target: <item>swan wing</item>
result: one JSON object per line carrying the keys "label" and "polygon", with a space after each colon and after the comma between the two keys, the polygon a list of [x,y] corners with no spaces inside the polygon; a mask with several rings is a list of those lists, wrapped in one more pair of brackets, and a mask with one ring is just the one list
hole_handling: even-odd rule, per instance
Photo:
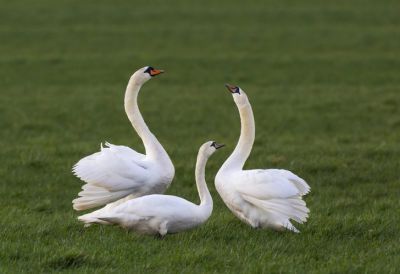
{"label": "swan wing", "polygon": [[82,210],[106,204],[115,201],[132,193],[140,193],[145,187],[150,175],[148,171],[149,164],[145,160],[145,156],[125,146],[116,146],[106,143],[107,147],[101,147],[101,151],[88,156],[80,160],[73,168],[73,173],[86,183],[82,188],[83,190],[77,195],[81,196],[73,201],[74,209],[78,210]]}
{"label": "swan wing", "polygon": [[311,188],[310,187],[306,182],[306,181],[301,178],[290,171],[282,169],[270,169],[270,172],[274,173],[277,176],[283,177],[290,181],[298,190],[299,191],[299,195],[303,196],[310,192]]}
{"label": "swan wing", "polygon": [[240,178],[235,185],[236,189],[240,193],[260,199],[283,198],[298,195],[299,193],[298,189],[288,180],[284,177],[278,176],[273,172],[269,170],[248,170],[250,171],[245,171],[241,174]]}
{"label": "swan wing", "polygon": [[132,214],[139,216],[146,217],[156,217],[154,216],[172,218],[176,217],[178,218],[184,216],[190,215],[191,217],[192,211],[196,206],[192,203],[180,197],[169,195],[153,194],[151,195],[143,196],[138,198],[129,200],[115,208],[115,212],[121,213]]}
{"label": "swan wing", "polygon": [[107,147],[113,152],[118,154],[121,158],[125,158],[129,160],[139,161],[138,162],[145,160],[146,155],[139,153],[132,149],[126,146],[118,145],[114,145],[110,143],[106,142],[105,143],[106,147]]}
{"label": "swan wing", "polygon": [[244,171],[240,183],[236,184],[236,188],[244,200],[253,205],[263,210],[267,214],[269,221],[277,226],[285,227],[293,231],[298,232],[298,230],[290,223],[289,219],[292,219],[299,223],[303,223],[307,220],[309,211],[305,203],[302,199],[302,195],[309,192],[310,188],[306,182],[289,171],[274,169],[256,170]]}
{"label": "swan wing", "polygon": [[159,231],[160,233],[165,230],[165,234],[167,232],[166,228],[161,227],[170,221],[174,227],[175,226],[184,227],[189,225],[190,227],[198,212],[196,209],[196,205],[180,197],[168,195],[153,194],[131,199],[115,207],[108,209],[104,208],[88,214],[79,217],[78,219],[88,225],[93,223],[108,224],[118,224],[124,227],[133,228],[136,230],[144,232]]}
{"label": "swan wing", "polygon": [[243,171],[243,174],[236,185],[236,189],[240,192],[260,199],[281,198],[285,198],[295,196],[302,196],[309,192],[310,188],[306,182],[289,171],[284,170],[272,169],[263,170],[255,170]]}

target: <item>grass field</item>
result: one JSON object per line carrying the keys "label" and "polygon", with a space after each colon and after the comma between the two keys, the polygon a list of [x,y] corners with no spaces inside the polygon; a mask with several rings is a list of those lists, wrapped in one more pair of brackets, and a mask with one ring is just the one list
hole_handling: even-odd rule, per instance
{"label": "grass field", "polygon": [[[393,273],[400,271],[400,35],[400,1],[392,1],[216,1],[59,1],[41,0],[37,1],[0,1],[0,160],[0,243],[0,273],[65,271],[71,273],[87,272],[146,273]],[[140,96],[140,107],[147,123],[169,153],[176,167],[176,176],[168,192],[198,202],[194,179],[194,165],[198,147],[207,140],[215,140],[228,145],[211,158],[207,167],[207,180],[214,199],[214,212],[206,224],[195,230],[168,236],[163,240],[138,236],[116,227],[95,226],[84,229],[70,203],[80,190],[81,182],[71,174],[71,166],[82,157],[98,150],[102,141],[128,145],[142,152],[144,148],[126,118],[122,104],[125,87],[131,73],[146,64],[167,70],[165,74],[145,85]],[[312,188],[312,193],[305,198],[312,213],[308,222],[298,226],[302,234],[282,233],[266,230],[253,230],[235,218],[224,205],[215,190],[213,179],[217,170],[235,146],[239,133],[239,117],[231,97],[223,86],[225,82],[240,85],[249,95],[256,118],[256,142],[246,168],[286,168],[306,179]]]}

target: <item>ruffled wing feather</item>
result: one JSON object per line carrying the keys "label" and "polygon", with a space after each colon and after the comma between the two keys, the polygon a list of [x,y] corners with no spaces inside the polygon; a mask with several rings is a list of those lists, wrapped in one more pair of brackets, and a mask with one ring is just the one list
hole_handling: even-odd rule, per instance
{"label": "ruffled wing feather", "polygon": [[141,192],[141,189],[149,176],[145,160],[145,156],[125,146],[117,146],[107,143],[107,147],[101,147],[101,151],[88,156],[80,160],[73,168],[73,172],[77,177],[86,182],[79,194],[80,197],[73,201],[74,209],[81,210],[103,205],[117,200],[135,192]]}

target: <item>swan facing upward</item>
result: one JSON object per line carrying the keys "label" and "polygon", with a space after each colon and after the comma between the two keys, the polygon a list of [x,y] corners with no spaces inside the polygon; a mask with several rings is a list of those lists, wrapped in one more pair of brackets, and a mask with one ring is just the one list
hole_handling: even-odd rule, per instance
{"label": "swan facing upward", "polygon": [[78,211],[100,206],[125,198],[113,204],[107,206],[112,207],[124,201],[132,198],[155,193],[163,193],[170,184],[174,176],[174,167],[167,153],[157,139],[150,131],[144,121],[138,107],[137,98],[142,85],[155,76],[163,72],[148,66],[138,70],[131,76],[126,89],[124,103],[126,113],[132,125],[142,140],[146,151],[145,155],[137,152],[126,146],[119,146],[106,143],[106,147],[101,146],[101,150],[80,160],[73,168],[73,173],[82,180],[87,183],[83,186],[78,198],[73,201],[73,208]]}
{"label": "swan facing upward", "polygon": [[147,234],[151,235],[158,234],[162,236],[168,233],[175,233],[193,228],[203,223],[208,219],[212,212],[213,202],[205,181],[205,166],[208,158],[219,148],[224,146],[211,141],[201,145],[198,153],[195,174],[196,183],[200,199],[200,205],[196,205],[182,198],[176,196],[155,194],[132,199],[124,202],[115,207],[107,209],[107,207],[77,218],[82,221],[87,225],[92,223],[109,224],[117,224],[130,230],[134,230],[141,234]]}
{"label": "swan facing upward", "polygon": [[280,169],[267,169],[243,170],[243,167],[251,151],[253,145],[255,134],[255,124],[252,109],[247,97],[241,88],[227,84],[225,85],[231,93],[239,111],[241,122],[241,134],[237,145],[233,152],[221,167],[216,176],[215,181],[216,188],[227,207],[241,220],[255,228],[271,228],[277,230],[282,230],[285,228],[295,232],[300,232],[291,224],[290,219],[303,224],[307,219],[309,211],[301,197],[309,192],[310,188],[304,180],[289,171]]}

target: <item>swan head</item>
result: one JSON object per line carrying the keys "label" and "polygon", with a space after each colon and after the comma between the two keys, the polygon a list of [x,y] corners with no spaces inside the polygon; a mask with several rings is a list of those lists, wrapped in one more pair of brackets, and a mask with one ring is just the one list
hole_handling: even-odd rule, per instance
{"label": "swan head", "polygon": [[219,144],[214,141],[208,141],[201,146],[200,151],[200,152],[208,157],[212,155],[215,151],[225,146],[224,144]]}
{"label": "swan head", "polygon": [[248,100],[247,96],[243,90],[238,86],[236,86],[229,84],[225,84],[225,86],[231,93],[235,102],[238,106],[240,106],[248,104]]}
{"label": "swan head", "polygon": [[138,70],[133,74],[131,78],[135,78],[134,79],[137,83],[142,85],[152,78],[153,77],[160,74],[164,72],[164,70],[156,69],[150,66],[146,66]]}

